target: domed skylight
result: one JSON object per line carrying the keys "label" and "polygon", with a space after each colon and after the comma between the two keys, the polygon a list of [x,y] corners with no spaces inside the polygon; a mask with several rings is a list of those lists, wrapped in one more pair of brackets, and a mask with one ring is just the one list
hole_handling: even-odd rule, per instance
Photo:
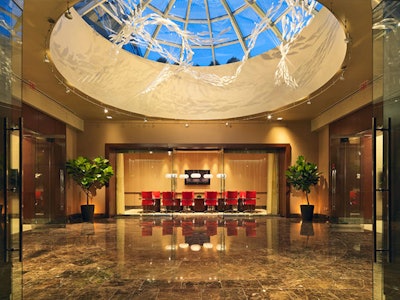
{"label": "domed skylight", "polygon": [[[122,48],[134,54],[154,61],[167,62],[171,64],[178,64],[183,61],[195,66],[205,66],[223,64],[239,61],[259,55],[277,47],[284,41],[288,41],[292,35],[298,33],[319,9],[323,6],[314,0],[174,0],[170,1],[160,0],[102,0],[84,0],[73,6],[86,22],[99,33],[106,38],[120,44]],[[256,27],[264,21],[263,27]]]}

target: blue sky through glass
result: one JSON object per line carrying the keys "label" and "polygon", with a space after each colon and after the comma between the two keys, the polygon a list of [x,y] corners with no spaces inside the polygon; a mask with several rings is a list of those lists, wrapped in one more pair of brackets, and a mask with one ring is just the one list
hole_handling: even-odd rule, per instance
{"label": "blue sky through glass", "polygon": [[[270,28],[258,35],[255,46],[250,53],[250,57],[262,54],[278,46],[282,40],[282,18],[289,10],[285,0],[259,0],[255,1],[237,0],[175,0],[170,1],[160,0],[123,0],[127,4],[133,4],[131,11],[134,9],[133,5],[141,4],[142,15],[157,14],[177,24],[182,31],[187,31],[197,36],[201,40],[200,44],[190,43],[194,55],[191,63],[197,66],[208,66],[214,62],[225,64],[232,61],[232,57],[241,60],[248,47],[249,37],[252,33],[254,28],[266,15],[270,21]],[[127,9],[123,12],[119,9],[111,9],[113,4],[122,0],[110,0],[103,2],[96,0],[84,0],[73,6],[93,28],[108,39],[111,32],[118,33],[124,25],[123,21],[126,17]],[[182,37],[179,33],[172,31],[164,25],[145,25],[144,30],[166,50],[173,54],[178,61],[181,54]],[[152,51],[147,46],[130,44],[122,47],[126,50],[152,60],[173,63],[175,61],[166,61],[160,58],[162,54]],[[317,2],[315,13],[321,9],[322,5]],[[310,2],[314,0],[304,0]]]}

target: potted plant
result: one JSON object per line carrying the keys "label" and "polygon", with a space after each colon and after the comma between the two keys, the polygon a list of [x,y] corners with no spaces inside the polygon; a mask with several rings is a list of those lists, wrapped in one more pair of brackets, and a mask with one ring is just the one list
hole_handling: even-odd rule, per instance
{"label": "potted plant", "polygon": [[287,182],[291,185],[297,190],[304,192],[306,196],[307,205],[300,205],[303,222],[304,221],[311,221],[313,216],[314,205],[310,205],[308,195],[310,192],[310,188],[318,183],[320,178],[320,172],[319,174],[317,164],[306,161],[304,156],[300,155],[297,159],[295,164],[287,169],[285,174],[287,179]]}
{"label": "potted plant", "polygon": [[114,174],[113,168],[110,164],[109,160],[100,156],[93,159],[92,160],[86,157],[80,156],[78,158],[69,160],[66,163],[66,171],[72,178],[82,189],[86,195],[87,204],[81,206],[82,217],[83,221],[87,221],[92,222],[94,214],[94,205],[90,204],[90,199],[96,195],[96,191],[106,185]]}

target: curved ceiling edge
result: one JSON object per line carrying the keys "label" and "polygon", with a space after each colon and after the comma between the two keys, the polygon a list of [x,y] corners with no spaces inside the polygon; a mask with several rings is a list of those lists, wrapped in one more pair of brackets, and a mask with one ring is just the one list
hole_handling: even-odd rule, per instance
{"label": "curved ceiling edge", "polygon": [[275,73],[281,58],[279,51],[273,50],[248,60],[243,66],[235,81],[225,86],[215,86],[201,79],[208,77],[228,78],[237,72],[238,63],[209,67],[196,68],[196,73],[183,70],[178,66],[162,64],[138,57],[122,50],[102,37],[83,21],[75,11],[71,8],[72,19],[61,17],[55,25],[50,38],[50,54],[55,67],[71,86],[106,105],[149,117],[188,120],[210,120],[236,118],[272,111],[301,99],[323,86],[339,71],[345,58],[347,49],[343,28],[329,10],[323,8],[310,25],[304,29],[291,46],[287,59],[287,64],[290,74],[297,80],[298,87],[294,88],[281,84],[275,85]]}

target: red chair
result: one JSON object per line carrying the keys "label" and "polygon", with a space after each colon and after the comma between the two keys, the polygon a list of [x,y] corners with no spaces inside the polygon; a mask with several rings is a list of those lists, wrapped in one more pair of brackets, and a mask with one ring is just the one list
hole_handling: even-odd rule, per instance
{"label": "red chair", "polygon": [[211,212],[215,211],[215,206],[217,205],[218,199],[218,192],[216,191],[205,191],[205,204],[207,207],[207,211]]}
{"label": "red chair", "polygon": [[237,210],[238,202],[238,192],[236,191],[227,191],[226,193],[226,197],[225,202],[227,209],[226,211],[232,211],[232,212]]}
{"label": "red chair", "polygon": [[141,194],[141,200],[143,211],[144,212],[154,212],[154,201],[153,196],[151,191],[142,191]]}
{"label": "red chair", "polygon": [[161,203],[160,191],[152,191],[152,196],[154,203],[154,209],[156,212],[160,212],[160,201]]}
{"label": "red chair", "polygon": [[242,212],[246,209],[244,207],[244,203],[246,196],[246,192],[244,191],[240,191],[238,197],[239,198],[238,201],[238,211]]}
{"label": "red chair", "polygon": [[175,210],[173,208],[175,204],[175,193],[170,191],[164,191],[166,192],[162,192],[162,206],[164,207],[165,211],[171,211]]}
{"label": "red chair", "polygon": [[192,191],[183,191],[182,194],[181,204],[183,207],[183,211],[192,211],[190,207],[192,207],[194,204],[194,192]]}
{"label": "red chair", "polygon": [[245,210],[252,211],[256,210],[255,209],[256,203],[256,191],[246,191],[246,195],[244,199],[244,202]]}

